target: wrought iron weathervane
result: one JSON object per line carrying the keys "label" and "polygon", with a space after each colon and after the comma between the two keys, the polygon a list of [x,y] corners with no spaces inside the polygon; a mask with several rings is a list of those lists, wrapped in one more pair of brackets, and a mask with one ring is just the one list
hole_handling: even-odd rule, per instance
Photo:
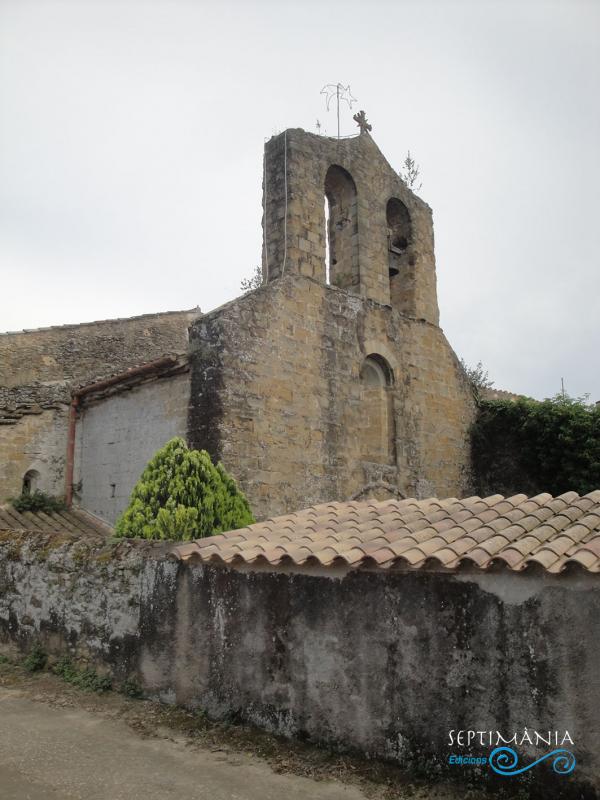
{"label": "wrought iron weathervane", "polygon": [[334,97],[336,98],[337,122],[337,138],[340,139],[340,102],[346,102],[351,110],[353,103],[357,101],[352,95],[350,89],[350,85],[345,86],[339,83],[326,85],[321,89],[321,94],[325,95],[326,101],[326,107],[329,112],[331,102]]}

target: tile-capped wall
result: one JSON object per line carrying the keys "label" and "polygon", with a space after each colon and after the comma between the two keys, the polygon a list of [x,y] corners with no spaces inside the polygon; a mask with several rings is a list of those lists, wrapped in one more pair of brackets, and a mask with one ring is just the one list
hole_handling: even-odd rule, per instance
{"label": "tile-capped wall", "polygon": [[[286,736],[303,736],[332,748],[352,748],[373,757],[391,759],[433,783],[441,776],[507,788],[528,797],[596,800],[600,795],[600,737],[597,720],[600,692],[597,676],[600,635],[600,595],[597,574],[561,576],[468,572],[459,575],[419,572],[410,574],[361,572],[292,575],[281,572],[244,572],[203,565],[193,566],[165,560],[161,545],[77,539],[66,544],[69,534],[0,535],[0,651],[16,656],[39,643],[54,660],[66,655],[87,666],[112,674],[116,684],[130,677],[139,682],[148,696],[208,712],[209,717],[245,721]],[[449,755],[489,756],[497,742],[496,731],[508,741],[516,734],[519,766],[526,766],[555,748],[536,741],[535,730],[545,737],[557,731],[560,748],[566,730],[573,743],[563,744],[577,759],[575,771],[565,776],[553,771],[549,761],[515,777],[496,776],[488,766],[479,770],[448,765]],[[466,732],[457,744],[458,731],[494,732],[492,741],[466,743]]]}

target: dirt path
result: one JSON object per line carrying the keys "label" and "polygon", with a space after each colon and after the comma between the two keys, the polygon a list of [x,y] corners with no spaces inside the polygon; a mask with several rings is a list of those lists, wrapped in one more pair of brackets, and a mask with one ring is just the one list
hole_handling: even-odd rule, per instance
{"label": "dirt path", "polygon": [[0,794],[3,800],[33,798],[85,798],[89,800],[162,800],[173,797],[182,800],[269,800],[314,798],[318,800],[361,800],[365,797],[358,789],[335,783],[318,783],[308,778],[274,773],[267,764],[249,756],[191,748],[185,741],[143,738],[133,734],[127,723],[78,708],[57,708],[29,699],[16,689],[0,689]]}
{"label": "dirt path", "polygon": [[466,788],[413,783],[396,767],[335,754],[322,748],[286,741],[246,726],[210,722],[200,715],[147,701],[128,699],[114,692],[97,694],[74,688],[49,672],[28,673],[20,666],[0,662],[0,800],[205,800],[385,800],[484,800],[484,793]]}

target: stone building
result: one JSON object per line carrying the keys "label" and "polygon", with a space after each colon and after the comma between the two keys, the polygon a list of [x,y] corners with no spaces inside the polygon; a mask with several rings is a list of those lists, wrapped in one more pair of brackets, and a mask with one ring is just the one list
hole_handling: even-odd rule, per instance
{"label": "stone building", "polygon": [[[223,461],[241,484],[259,518],[327,501],[373,496],[460,496],[468,490],[469,459],[468,432],[474,409],[467,379],[439,324],[431,209],[397,176],[367,132],[341,141],[292,129],[272,138],[264,147],[263,286],[213,311],[193,318],[190,311],[173,318],[169,336],[148,337],[147,366],[80,388],[91,376],[102,377],[102,366],[73,375],[70,432],[65,409],[49,425],[40,447],[53,479],[39,478],[53,489],[64,478],[79,504],[113,523],[149,456],[172,435],[180,435]],[[12,467],[0,476],[3,495],[17,491],[31,465],[22,452],[31,439],[27,414],[15,421],[6,440]],[[141,363],[138,335],[134,334],[121,368]],[[8,344],[13,360],[19,361],[31,334],[20,334]],[[45,380],[43,356],[32,365],[31,382]],[[184,345],[186,325],[190,344]]]}
{"label": "stone building", "polygon": [[59,496],[65,493],[65,460],[67,449],[68,412],[72,392],[75,388],[171,352],[184,351],[188,345],[188,327],[200,310],[169,312],[136,317],[0,334],[0,500],[19,494],[24,484]]}

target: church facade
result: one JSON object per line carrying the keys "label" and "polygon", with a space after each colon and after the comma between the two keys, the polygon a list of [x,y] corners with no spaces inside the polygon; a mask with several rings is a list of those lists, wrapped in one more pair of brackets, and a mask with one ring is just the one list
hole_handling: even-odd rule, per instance
{"label": "church facade", "polygon": [[150,455],[172,435],[182,435],[193,447],[204,448],[224,463],[246,493],[258,519],[326,501],[393,496],[463,496],[469,489],[469,427],[475,410],[469,383],[439,324],[431,209],[407,187],[387,162],[368,132],[340,141],[290,128],[265,145],[263,200],[263,286],[211,312],[180,319],[190,333],[185,347],[154,349],[148,365],[81,387],[72,382],[73,399],[61,432],[63,452],[55,455],[75,502],[113,523]]}

